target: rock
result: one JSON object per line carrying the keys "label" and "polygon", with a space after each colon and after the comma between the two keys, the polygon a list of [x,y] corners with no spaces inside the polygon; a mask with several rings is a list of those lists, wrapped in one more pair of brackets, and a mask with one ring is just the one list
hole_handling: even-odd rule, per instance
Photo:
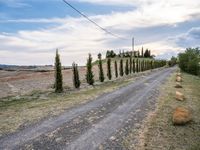
{"label": "rock", "polygon": [[176,82],[175,88],[182,88],[182,84],[181,86],[180,82]]}
{"label": "rock", "polygon": [[113,141],[116,139],[113,135],[111,138],[110,136],[110,140]]}
{"label": "rock", "polygon": [[177,82],[182,82],[182,78],[179,76],[177,76],[176,79]]}
{"label": "rock", "polygon": [[191,113],[189,110],[183,107],[177,107],[174,112],[173,115],[173,116],[172,120],[174,125],[184,125],[191,121],[192,120]]}
{"label": "rock", "polygon": [[178,76],[181,77],[181,73],[179,71],[176,75],[178,78]]}
{"label": "rock", "polygon": [[183,101],[185,97],[184,96],[183,94],[177,91],[176,92],[176,100]]}

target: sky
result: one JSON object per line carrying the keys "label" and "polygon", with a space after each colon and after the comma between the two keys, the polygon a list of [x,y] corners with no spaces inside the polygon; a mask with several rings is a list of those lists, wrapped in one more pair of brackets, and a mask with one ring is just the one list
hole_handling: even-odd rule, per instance
{"label": "sky", "polygon": [[0,64],[31,65],[45,65],[54,64],[54,60],[56,49],[58,49],[61,56],[62,65],[71,65],[74,61],[80,65],[85,65],[89,53],[91,53],[94,60],[97,59],[97,53],[105,54],[107,50],[113,50],[118,53],[121,50],[132,50],[131,45],[132,37],[135,37],[135,50],[141,49],[142,47],[151,49],[152,53],[161,59],[168,59],[183,51],[188,47],[196,47],[200,46],[200,0],[68,0],[68,2],[101,26],[116,35],[123,38],[117,38],[104,32],[80,15],[68,6],[61,0],[0,0]]}

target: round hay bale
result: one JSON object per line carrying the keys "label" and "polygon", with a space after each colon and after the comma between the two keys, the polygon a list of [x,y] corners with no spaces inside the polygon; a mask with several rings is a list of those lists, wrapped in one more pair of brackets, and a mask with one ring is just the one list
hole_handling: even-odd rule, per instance
{"label": "round hay bale", "polygon": [[191,121],[192,119],[191,111],[189,109],[182,107],[177,107],[173,113],[172,121],[174,125],[184,125]]}

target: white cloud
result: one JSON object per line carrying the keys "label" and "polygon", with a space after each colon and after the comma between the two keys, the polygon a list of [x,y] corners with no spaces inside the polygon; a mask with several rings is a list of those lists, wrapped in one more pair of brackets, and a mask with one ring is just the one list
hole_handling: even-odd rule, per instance
{"label": "white cloud", "polygon": [[178,44],[177,45],[184,47],[199,47],[200,45],[200,27],[194,27],[192,28],[185,33],[179,35],[171,39],[174,40],[176,40],[174,41]]}
{"label": "white cloud", "polygon": [[[88,53],[90,52],[96,54],[99,52],[104,52],[108,49],[115,49],[130,48],[130,41],[122,41],[111,36],[99,30],[89,22],[82,18],[74,18],[68,17],[68,18],[36,19],[32,19],[8,20],[8,22],[18,23],[16,22],[31,23],[57,23],[57,27],[50,27],[33,31],[19,31],[15,34],[6,34],[4,33],[0,34],[0,52],[8,54],[9,55],[0,55],[0,63],[8,63],[13,59],[13,63],[44,64],[52,63],[49,58],[53,56],[56,48],[61,49],[64,64],[71,65],[72,61],[78,60],[78,63],[84,64]],[[111,0],[108,2],[104,0],[78,0],[81,1],[102,4],[119,4],[133,5],[137,8],[132,11],[113,13],[105,15],[94,15],[89,17],[94,20],[99,24],[109,30],[122,37],[132,38],[131,31],[138,28],[146,28],[154,26],[165,25],[175,26],[176,24],[194,19],[200,16],[200,0],[162,0],[158,1],[154,0],[126,0],[128,1],[120,0]],[[166,41],[168,37],[165,39],[158,41],[151,41],[148,43],[144,43],[144,46],[154,50],[154,53],[158,55],[162,55],[166,53],[171,54],[181,48],[174,43],[175,42]],[[152,35],[147,35],[151,39]],[[161,30],[159,34],[163,34]],[[37,60],[37,56],[41,61]]]}

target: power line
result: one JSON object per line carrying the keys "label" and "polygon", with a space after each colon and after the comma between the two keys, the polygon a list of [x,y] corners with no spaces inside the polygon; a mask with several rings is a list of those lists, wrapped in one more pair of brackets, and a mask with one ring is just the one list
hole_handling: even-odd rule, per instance
{"label": "power line", "polygon": [[73,6],[68,2],[65,0],[62,1],[66,3],[64,4],[66,4],[73,9],[82,16],[89,21],[102,30],[108,34],[109,34],[117,38],[119,38],[125,40],[126,40],[126,39],[114,34],[114,33],[111,32],[97,24],[96,22],[92,20],[84,14],[78,10],[78,9]]}

